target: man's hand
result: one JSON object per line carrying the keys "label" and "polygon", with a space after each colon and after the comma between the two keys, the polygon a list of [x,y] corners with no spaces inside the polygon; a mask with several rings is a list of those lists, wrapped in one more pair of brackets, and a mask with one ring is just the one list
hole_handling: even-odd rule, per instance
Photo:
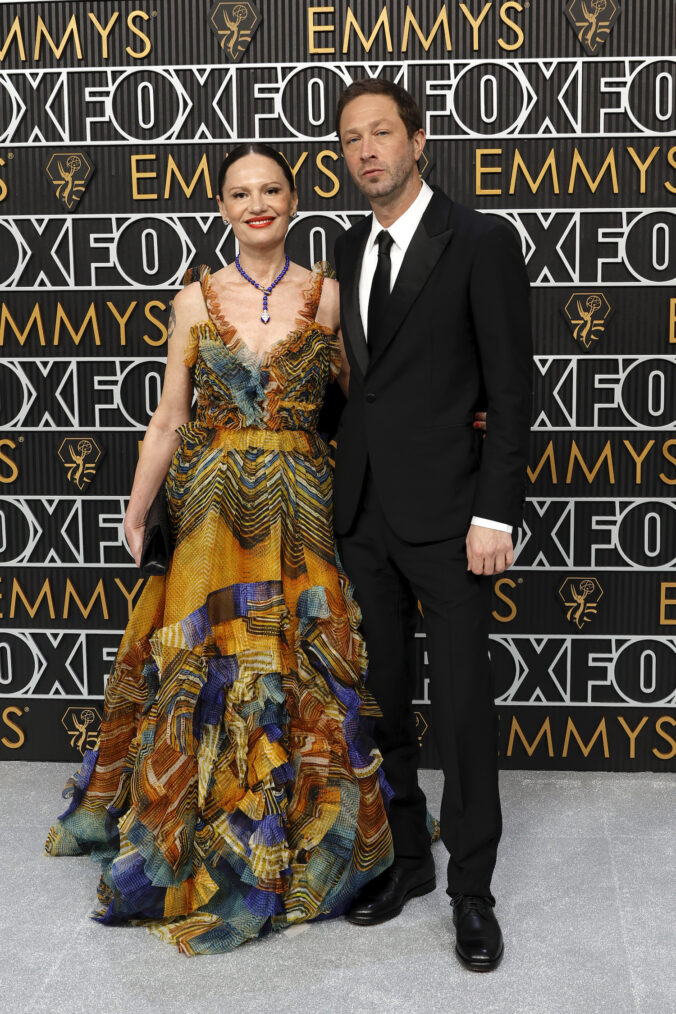
{"label": "man's hand", "polygon": [[476,525],[471,525],[466,540],[466,545],[468,564],[467,569],[478,575],[488,575],[499,574],[508,568],[513,562],[514,558],[512,538],[509,533]]}

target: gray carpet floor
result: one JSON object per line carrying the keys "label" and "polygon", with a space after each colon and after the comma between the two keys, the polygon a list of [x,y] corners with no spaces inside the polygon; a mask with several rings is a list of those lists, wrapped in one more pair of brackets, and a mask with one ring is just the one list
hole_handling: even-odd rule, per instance
{"label": "gray carpet floor", "polygon": [[[0,885],[0,1009],[4,1014],[154,1012],[165,1014],[222,1014],[267,1011],[283,1014],[550,1014],[674,1014],[676,1010],[676,833],[676,780],[673,776],[526,772],[502,772],[501,782],[505,827],[494,884],[507,949],[501,967],[489,976],[466,972],[456,961],[449,904],[442,888],[446,854],[442,845],[434,846],[440,885],[434,893],[409,903],[399,918],[375,928],[357,928],[342,920],[297,927],[221,956],[189,959],[142,928],[106,928],[87,918],[95,902],[97,870],[89,858],[47,858],[41,853],[47,829],[60,808],[60,789],[71,772],[71,765],[11,762],[1,764]],[[442,778],[427,770],[420,775],[432,812],[438,812]]]}

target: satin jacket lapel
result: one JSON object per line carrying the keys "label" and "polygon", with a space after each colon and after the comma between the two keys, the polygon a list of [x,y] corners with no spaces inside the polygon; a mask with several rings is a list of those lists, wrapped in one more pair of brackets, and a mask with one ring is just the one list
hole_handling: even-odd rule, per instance
{"label": "satin jacket lapel", "polygon": [[344,321],[343,340],[350,348],[362,374],[366,373],[369,361],[368,348],[362,322],[359,301],[359,280],[363,256],[371,225],[371,217],[367,216],[349,236],[349,242],[343,258],[344,264],[341,268],[340,285],[342,314]]}
{"label": "satin jacket lapel", "polygon": [[383,332],[378,352],[370,361],[370,367],[381,358],[403,323],[412,305],[426,283],[437,262],[454,235],[449,225],[452,203],[442,192],[435,192],[407,249],[388,302],[383,324]]}

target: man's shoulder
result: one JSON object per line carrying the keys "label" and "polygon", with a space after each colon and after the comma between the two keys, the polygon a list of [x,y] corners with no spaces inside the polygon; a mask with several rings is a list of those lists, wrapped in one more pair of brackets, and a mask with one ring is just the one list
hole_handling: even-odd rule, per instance
{"label": "man's shoulder", "polygon": [[335,242],[336,249],[337,249],[363,236],[367,235],[371,225],[371,214],[365,214],[348,229],[341,233],[337,238]]}

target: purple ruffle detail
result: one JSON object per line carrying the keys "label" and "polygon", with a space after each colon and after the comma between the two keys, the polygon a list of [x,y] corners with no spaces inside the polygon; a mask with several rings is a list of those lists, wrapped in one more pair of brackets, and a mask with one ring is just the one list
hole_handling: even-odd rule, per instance
{"label": "purple ruffle detail", "polygon": [[192,649],[201,644],[212,634],[212,629],[209,621],[207,606],[203,606],[181,621],[181,627],[188,646]]}
{"label": "purple ruffle detail", "polygon": [[394,791],[387,780],[387,778],[382,766],[378,770],[378,775],[381,792],[386,810],[389,811],[389,806],[391,801],[395,794]]}
{"label": "purple ruffle detail", "polygon": [[287,761],[272,770],[272,776],[276,785],[279,786],[293,780],[295,772],[292,765]]}
{"label": "purple ruffle detail", "polygon": [[273,743],[279,740],[283,736],[283,731],[276,723],[269,723],[264,726],[265,732],[269,742]]}
{"label": "purple ruffle detail", "polygon": [[207,679],[200,691],[195,709],[193,727],[195,736],[199,742],[203,725],[217,725],[220,721],[223,714],[225,703],[224,698],[225,690],[236,680],[239,670],[238,660],[234,654],[229,656],[217,656],[210,659],[207,668]]}
{"label": "purple ruffle detail", "polygon": [[264,891],[256,887],[252,887],[243,899],[244,903],[249,910],[255,915],[262,918],[284,913],[284,907],[282,899],[277,893]]}
{"label": "purple ruffle detail", "polygon": [[98,750],[87,750],[83,756],[81,768],[67,783],[62,793],[63,799],[70,799],[70,803],[67,809],[59,816],[58,820],[63,820],[68,816],[78,807],[89,784],[99,754]]}
{"label": "purple ruffle detail", "polygon": [[268,814],[262,818],[252,837],[252,844],[271,846],[285,841],[286,837],[280,814]]}

